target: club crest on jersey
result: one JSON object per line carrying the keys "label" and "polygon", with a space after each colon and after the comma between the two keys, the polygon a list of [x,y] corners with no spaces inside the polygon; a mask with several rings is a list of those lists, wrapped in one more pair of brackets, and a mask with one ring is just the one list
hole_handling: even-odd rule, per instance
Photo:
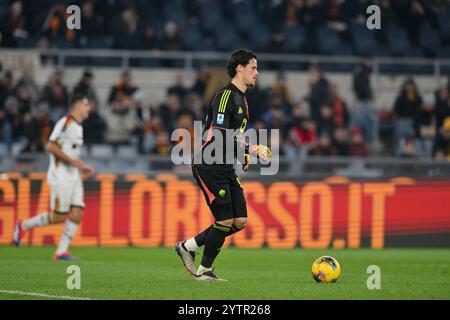
{"label": "club crest on jersey", "polygon": [[217,124],[222,125],[224,122],[224,114],[220,114],[222,113],[218,114],[217,120]]}

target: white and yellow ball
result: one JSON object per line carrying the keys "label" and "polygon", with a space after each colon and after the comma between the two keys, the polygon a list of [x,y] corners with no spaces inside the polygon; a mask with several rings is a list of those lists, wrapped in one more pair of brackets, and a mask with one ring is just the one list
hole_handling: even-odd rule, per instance
{"label": "white and yellow ball", "polygon": [[327,283],[336,282],[339,278],[341,273],[341,269],[340,265],[337,260],[332,257],[328,256],[322,256],[315,260],[312,266],[312,276],[316,282],[323,282]]}

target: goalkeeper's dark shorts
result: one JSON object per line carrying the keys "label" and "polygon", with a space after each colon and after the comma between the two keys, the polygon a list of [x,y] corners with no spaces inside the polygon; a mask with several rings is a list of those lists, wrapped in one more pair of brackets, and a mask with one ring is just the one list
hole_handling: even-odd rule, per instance
{"label": "goalkeeper's dark shorts", "polygon": [[193,165],[192,167],[193,175],[201,189],[204,195],[206,201],[216,221],[222,221],[237,218],[247,218],[247,208],[244,193],[240,183],[239,178],[234,171],[224,170],[219,170],[216,168],[199,165]]}

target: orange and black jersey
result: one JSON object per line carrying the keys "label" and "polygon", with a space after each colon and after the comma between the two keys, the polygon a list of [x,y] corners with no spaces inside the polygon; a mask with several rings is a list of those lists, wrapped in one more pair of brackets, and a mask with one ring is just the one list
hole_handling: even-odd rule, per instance
{"label": "orange and black jersey", "polygon": [[223,139],[223,162],[219,164],[206,164],[202,161],[201,166],[206,168],[229,169],[233,169],[233,164],[226,164],[226,153],[233,152],[233,156],[237,154],[237,148],[247,148],[243,143],[239,143],[234,139],[233,144],[233,150],[227,150],[227,140],[226,130],[230,129],[236,132],[242,133],[246,130],[249,119],[249,115],[248,104],[244,93],[231,83],[217,92],[214,96],[210,104],[203,134],[204,139],[202,144],[201,151],[196,157],[200,156],[208,145],[214,141],[213,129],[217,133],[221,131]]}

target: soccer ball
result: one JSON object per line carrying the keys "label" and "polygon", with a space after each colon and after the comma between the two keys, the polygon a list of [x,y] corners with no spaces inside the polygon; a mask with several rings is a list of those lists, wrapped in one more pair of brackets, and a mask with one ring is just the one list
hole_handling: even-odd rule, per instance
{"label": "soccer ball", "polygon": [[339,279],[341,271],[340,265],[337,260],[332,257],[328,256],[322,256],[314,261],[312,268],[312,276],[316,282],[324,282],[328,283],[335,282]]}

